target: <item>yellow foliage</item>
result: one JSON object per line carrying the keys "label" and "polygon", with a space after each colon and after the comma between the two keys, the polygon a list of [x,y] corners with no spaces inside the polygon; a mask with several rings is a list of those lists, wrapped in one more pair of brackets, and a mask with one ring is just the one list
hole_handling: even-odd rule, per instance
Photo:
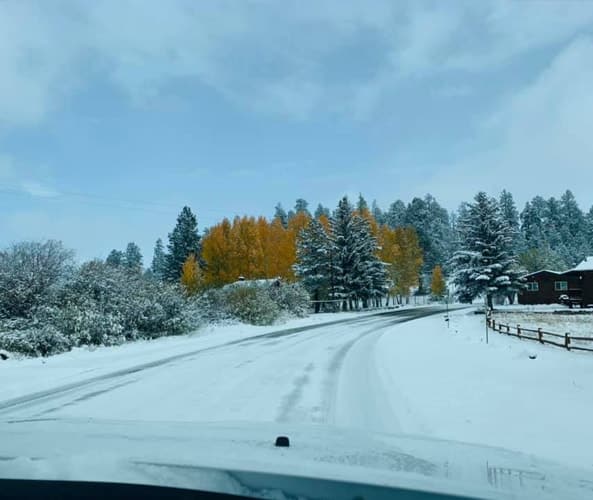
{"label": "yellow foliage", "polygon": [[415,229],[411,227],[399,227],[394,230],[396,240],[399,248],[393,263],[393,274],[395,278],[395,294],[406,297],[410,295],[410,288],[418,285],[419,281],[420,272],[423,262],[423,255]]}
{"label": "yellow foliage", "polygon": [[443,296],[446,290],[446,285],[441,267],[438,265],[432,270],[431,287],[431,291],[433,296],[440,298]]}
{"label": "yellow foliage", "polygon": [[286,230],[279,219],[275,219],[270,222],[265,217],[236,217],[231,223],[226,219],[209,230],[202,242],[202,257],[206,263],[205,284],[209,286],[218,286],[235,281],[241,276],[247,279],[272,278],[278,277],[290,281],[295,279],[292,267],[296,260],[296,238],[301,229],[308,225],[309,219],[306,214],[298,214],[289,222],[289,226]]}
{"label": "yellow foliage", "polygon": [[377,232],[377,237],[379,248],[378,256],[384,262],[388,264],[387,270],[391,281],[393,285],[390,291],[393,294],[405,297],[409,295],[411,287],[416,286],[419,282],[420,271],[423,261],[422,251],[419,245],[418,237],[416,231],[411,227],[400,227],[395,230],[383,225],[378,227]]}
{"label": "yellow foliage", "polygon": [[181,282],[190,296],[196,293],[202,288],[203,284],[202,274],[195,255],[192,252],[188,257],[184,263],[182,269]]}

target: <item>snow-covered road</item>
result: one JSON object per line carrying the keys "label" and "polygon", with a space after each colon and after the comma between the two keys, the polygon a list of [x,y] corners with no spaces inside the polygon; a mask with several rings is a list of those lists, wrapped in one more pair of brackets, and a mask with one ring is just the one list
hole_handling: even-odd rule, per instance
{"label": "snow-covered road", "polygon": [[376,431],[396,432],[400,429],[395,408],[391,408],[385,396],[388,392],[378,366],[373,362],[377,341],[384,335],[398,335],[397,324],[441,312],[440,307],[391,311],[387,314],[357,318],[349,322],[297,331],[276,332],[209,347],[186,355],[182,354],[106,374],[73,387],[63,387],[0,405],[0,415],[5,418],[84,417],[100,419],[178,421],[232,421],[306,423],[327,423]]}

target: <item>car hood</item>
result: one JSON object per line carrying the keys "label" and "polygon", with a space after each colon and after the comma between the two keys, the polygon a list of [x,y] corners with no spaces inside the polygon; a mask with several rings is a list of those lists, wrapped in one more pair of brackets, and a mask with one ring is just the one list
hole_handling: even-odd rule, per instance
{"label": "car hood", "polygon": [[[502,449],[413,436],[377,434],[322,425],[304,425],[273,423],[203,423],[42,419],[0,421],[0,478],[122,482],[186,488],[248,495],[264,498],[282,493],[289,496],[319,497],[320,480],[328,481],[322,487],[333,498],[352,498],[352,487],[339,489],[340,483],[394,487],[479,498],[574,499],[593,495],[592,471],[566,467],[523,454]],[[277,435],[289,436],[291,444],[290,448],[278,448],[273,445]],[[361,490],[369,498],[373,498],[372,492]]]}

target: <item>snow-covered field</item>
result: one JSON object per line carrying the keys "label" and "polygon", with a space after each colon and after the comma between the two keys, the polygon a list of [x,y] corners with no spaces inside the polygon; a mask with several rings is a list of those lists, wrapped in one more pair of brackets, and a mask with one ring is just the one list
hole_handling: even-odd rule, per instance
{"label": "snow-covered field", "polygon": [[[525,328],[535,329],[541,328],[545,331],[561,334],[569,333],[574,336],[593,337],[593,311],[589,312],[584,312],[578,309],[565,311],[560,308],[548,310],[529,310],[525,311],[508,309],[500,312],[495,312],[493,317],[498,323],[507,324],[514,326],[518,324]],[[558,309],[562,313],[555,313]]]}
{"label": "snow-covered field", "polygon": [[[188,337],[169,338],[90,351],[80,350],[47,359],[14,360],[0,364],[0,400],[8,399],[120,370],[117,375],[18,405],[0,405],[0,416],[14,418],[85,418],[126,421],[209,422],[239,421],[284,424],[315,424],[366,431],[419,435],[506,448],[593,470],[591,415],[593,411],[593,354],[577,353],[524,341],[491,332],[486,346],[483,317],[468,309],[453,311],[448,329],[441,309],[411,308],[390,316],[322,315],[292,321],[281,327],[257,327],[235,326],[210,329]],[[350,317],[360,317],[358,322],[329,325],[315,329],[261,336],[268,332]],[[434,315],[415,319],[428,311]]]}
{"label": "snow-covered field", "polygon": [[[484,317],[465,310],[451,314],[450,328],[446,328],[442,315],[398,325],[398,335],[384,335],[375,348],[376,365],[381,368],[400,429],[405,432],[502,447],[534,454],[561,462],[593,469],[593,456],[590,445],[593,441],[591,418],[593,411],[593,354],[578,353],[513,338],[493,332],[489,332],[489,345],[485,344]],[[535,354],[537,359],[529,359],[529,354]]]}

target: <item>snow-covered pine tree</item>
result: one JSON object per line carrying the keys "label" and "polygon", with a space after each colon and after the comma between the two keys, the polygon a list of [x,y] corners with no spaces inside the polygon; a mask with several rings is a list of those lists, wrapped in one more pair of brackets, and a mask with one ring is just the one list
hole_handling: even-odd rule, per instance
{"label": "snow-covered pine tree", "polygon": [[123,265],[125,257],[123,252],[119,250],[113,249],[106,258],[105,263],[110,266],[115,267],[119,267]]}
{"label": "snow-covered pine tree", "polygon": [[395,229],[401,227],[405,225],[406,207],[405,203],[401,200],[397,200],[391,204],[388,210],[384,215],[384,221],[391,229]]}
{"label": "snow-covered pine tree", "polygon": [[568,189],[562,196],[560,200],[560,220],[566,247],[570,260],[570,266],[578,264],[588,256],[589,246],[589,242],[587,238],[587,225],[585,216],[579,207],[577,202],[572,192]]}
{"label": "snow-covered pine tree", "polygon": [[387,284],[387,276],[385,272],[385,267],[381,262],[377,256],[378,247],[376,238],[373,236],[369,221],[364,217],[357,215],[353,217],[354,238],[356,247],[356,263],[353,269],[351,283],[356,301],[361,300],[364,308],[369,307],[369,301],[376,301],[377,298],[385,295]]}
{"label": "snow-covered pine tree", "polygon": [[454,254],[452,261],[454,272],[454,281],[458,288],[457,293],[461,300],[465,301],[472,300],[481,295],[485,295],[488,307],[493,307],[493,296],[508,296],[512,291],[520,289],[522,285],[520,278],[521,272],[518,267],[516,258],[511,251],[512,240],[510,230],[502,218],[498,204],[496,200],[487,196],[483,191],[475,195],[474,202],[468,205],[467,212],[458,222],[461,239],[461,248]]}
{"label": "snow-covered pine tree", "polygon": [[500,195],[499,202],[501,216],[511,231],[512,243],[512,251],[515,253],[519,253],[520,249],[522,248],[519,215],[512,195],[509,191],[503,190]]}
{"label": "snow-covered pine tree", "polygon": [[358,257],[357,253],[358,247],[357,235],[355,227],[356,222],[354,218],[353,208],[346,195],[340,201],[335,211],[330,220],[330,224],[332,244],[332,252],[336,273],[334,288],[334,296],[343,300],[343,310],[353,309],[356,291],[355,293],[354,273],[358,262]]}
{"label": "snow-covered pine tree", "polygon": [[424,256],[423,277],[420,282],[421,290],[429,284],[429,278],[433,268],[437,265],[443,265],[449,260],[453,241],[448,212],[436,200],[432,195],[428,194],[423,198],[414,198],[407,207],[404,220],[405,224],[415,227]]}
{"label": "snow-covered pine tree", "polygon": [[335,287],[335,295],[343,300],[343,309],[352,308],[361,300],[364,307],[368,306],[370,300],[386,293],[387,281],[385,266],[377,257],[378,246],[375,238],[372,233],[369,222],[366,218],[355,215],[353,208],[346,196],[339,203],[330,221],[330,233],[332,253],[336,272]]}
{"label": "snow-covered pine tree", "polygon": [[284,229],[286,229],[288,225],[288,215],[284,209],[281,203],[280,202],[276,205],[275,210],[274,219],[279,219]]}
{"label": "snow-covered pine tree", "polygon": [[143,259],[141,251],[138,245],[134,242],[130,242],[127,246],[124,255],[123,263],[126,270],[130,272],[137,273],[141,273],[143,266]]}
{"label": "snow-covered pine tree", "polygon": [[177,223],[173,231],[169,234],[168,253],[166,257],[166,278],[171,281],[178,281],[181,275],[183,265],[191,253],[195,254],[199,262],[200,256],[200,237],[198,234],[196,217],[187,205],[182,210],[177,219]]}
{"label": "snow-covered pine tree", "polygon": [[593,206],[592,206],[586,216],[586,226],[587,246],[587,252],[588,256],[593,255]]}
{"label": "snow-covered pine tree", "polygon": [[163,280],[165,276],[166,270],[166,257],[163,243],[161,238],[158,238],[155,244],[153,257],[151,266],[152,274],[156,279]]}
{"label": "snow-covered pine tree", "polygon": [[312,219],[306,228],[301,231],[297,239],[295,273],[314,301],[316,313],[320,311],[321,305],[320,301],[332,299],[332,290],[334,270],[332,266],[331,240],[318,219]]}

